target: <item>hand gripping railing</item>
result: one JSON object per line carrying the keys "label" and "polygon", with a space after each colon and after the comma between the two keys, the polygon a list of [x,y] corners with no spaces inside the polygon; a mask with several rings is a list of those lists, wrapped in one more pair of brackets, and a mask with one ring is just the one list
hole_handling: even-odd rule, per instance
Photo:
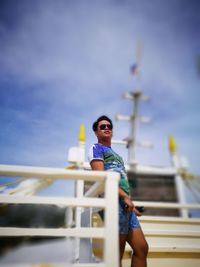
{"label": "hand gripping railing", "polygon": [[[53,229],[45,228],[32,228],[0,227],[0,236],[45,236],[87,238],[100,238],[104,239],[104,264],[80,264],[80,266],[95,266],[108,267],[112,266],[119,267],[118,242],[118,186],[119,174],[113,172],[93,171],[73,170],[69,170],[57,168],[52,168],[30,167],[20,166],[0,165],[0,176],[24,177],[29,178],[35,177],[43,179],[66,179],[75,180],[96,181],[96,184],[102,188],[102,184],[105,184],[105,194],[104,198],[100,199],[92,197],[65,198],[57,197],[24,196],[0,194],[0,203],[33,204],[47,204],[64,205],[67,207],[100,207],[105,209],[105,226],[101,228],[81,228],[79,225],[74,228]],[[79,266],[78,264],[73,266]]]}

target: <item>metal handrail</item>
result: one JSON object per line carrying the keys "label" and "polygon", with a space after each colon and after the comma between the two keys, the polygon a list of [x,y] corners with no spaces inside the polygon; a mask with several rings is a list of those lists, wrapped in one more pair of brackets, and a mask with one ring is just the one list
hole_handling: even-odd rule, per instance
{"label": "metal handrail", "polygon": [[183,204],[170,202],[158,202],[142,201],[134,201],[134,203],[135,205],[147,207],[152,208],[156,208],[173,209],[183,209],[181,208],[190,209],[200,209],[200,204],[191,204],[187,203]]}
{"label": "metal handrail", "polygon": [[[74,207],[104,207],[106,214],[105,226],[101,229],[96,229],[91,227],[87,229],[82,228],[79,226],[72,229],[46,229],[38,228],[40,229],[30,228],[8,228],[0,227],[0,235],[5,236],[22,236],[26,235],[33,236],[52,236],[66,236],[94,238],[95,237],[104,239],[104,263],[102,266],[107,267],[114,266],[118,267],[119,264],[118,259],[118,203],[118,188],[119,174],[115,172],[92,171],[74,170],[69,170],[57,168],[46,168],[22,166],[0,165],[0,176],[11,176],[15,177],[19,176],[29,178],[35,177],[43,179],[67,179],[79,181],[79,180],[94,181],[98,182],[95,188],[97,193],[98,185],[102,189],[102,184],[104,184],[104,199],[80,197],[76,198],[56,198],[33,196],[18,196],[2,194],[0,196],[0,203],[25,203],[44,204],[57,203],[58,205],[62,205]],[[99,266],[99,264],[92,264],[92,266]],[[92,191],[90,196],[93,196]]]}

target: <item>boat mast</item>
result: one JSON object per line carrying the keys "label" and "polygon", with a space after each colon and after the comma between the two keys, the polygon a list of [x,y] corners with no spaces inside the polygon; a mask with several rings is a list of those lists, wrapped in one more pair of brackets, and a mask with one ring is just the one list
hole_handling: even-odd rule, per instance
{"label": "boat mast", "polygon": [[131,117],[131,131],[130,136],[128,142],[128,146],[129,150],[128,159],[129,163],[134,165],[136,162],[136,134],[139,121],[138,110],[139,106],[139,102],[142,95],[142,92],[140,91],[136,91],[132,93],[133,103],[133,113]]}
{"label": "boat mast", "polygon": [[117,115],[116,118],[118,120],[123,120],[130,121],[131,126],[130,133],[129,137],[125,139],[127,143],[128,151],[128,164],[132,165],[133,166],[137,164],[136,155],[136,146],[139,145],[143,146],[150,147],[153,145],[148,142],[138,142],[137,139],[137,129],[139,125],[140,122],[146,123],[150,122],[150,118],[148,117],[143,117],[139,115],[139,104],[141,100],[149,100],[149,97],[143,95],[142,91],[137,89],[138,90],[136,90],[132,92],[127,92],[123,94],[123,97],[132,101],[133,103],[133,112],[131,116],[127,116]]}
{"label": "boat mast", "polygon": [[129,121],[131,125],[129,137],[125,139],[127,145],[128,151],[128,164],[132,166],[132,167],[136,166],[137,162],[136,157],[136,146],[139,145],[150,147],[153,145],[148,142],[138,142],[136,137],[137,133],[137,129],[139,125],[139,122],[143,122],[146,123],[150,122],[150,118],[146,117],[143,117],[139,116],[139,104],[141,100],[149,100],[149,97],[145,96],[140,89],[140,73],[139,66],[141,59],[141,45],[138,45],[138,47],[136,57],[137,59],[135,64],[131,66],[131,74],[136,77],[136,84],[135,88],[136,89],[131,92],[126,92],[123,94],[123,98],[131,100],[133,103],[133,111],[131,115],[132,116],[128,116],[118,115],[116,117],[117,120],[122,120]]}

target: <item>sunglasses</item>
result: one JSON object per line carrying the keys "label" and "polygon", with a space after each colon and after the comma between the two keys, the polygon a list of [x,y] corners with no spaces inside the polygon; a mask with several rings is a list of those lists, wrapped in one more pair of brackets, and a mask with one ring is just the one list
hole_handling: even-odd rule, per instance
{"label": "sunglasses", "polygon": [[111,124],[103,124],[99,126],[100,130],[105,130],[106,128],[110,130],[112,130],[112,128],[113,128]]}

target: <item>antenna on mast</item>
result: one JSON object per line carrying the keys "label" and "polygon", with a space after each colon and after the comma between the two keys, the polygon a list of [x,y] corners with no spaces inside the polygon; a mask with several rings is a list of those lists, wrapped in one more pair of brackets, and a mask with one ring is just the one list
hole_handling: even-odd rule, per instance
{"label": "antenna on mast", "polygon": [[140,88],[140,80],[141,76],[139,66],[141,61],[142,55],[142,46],[140,42],[139,42],[137,46],[136,55],[136,63],[131,66],[130,70],[132,75],[136,76],[136,83],[135,90],[134,90],[130,92],[125,92],[123,95],[124,98],[132,101],[133,103],[133,111],[131,115],[129,116],[117,115],[116,118],[118,120],[123,120],[130,121],[131,125],[130,133],[129,137],[125,139],[126,141],[127,146],[128,150],[128,164],[134,166],[137,164],[136,157],[136,145],[140,145],[148,147],[153,147],[151,146],[153,145],[148,142],[137,142],[136,135],[139,122],[150,122],[150,118],[146,117],[143,117],[139,116],[139,104],[141,100],[145,100],[145,101],[149,100],[149,97],[145,96],[142,92]]}

